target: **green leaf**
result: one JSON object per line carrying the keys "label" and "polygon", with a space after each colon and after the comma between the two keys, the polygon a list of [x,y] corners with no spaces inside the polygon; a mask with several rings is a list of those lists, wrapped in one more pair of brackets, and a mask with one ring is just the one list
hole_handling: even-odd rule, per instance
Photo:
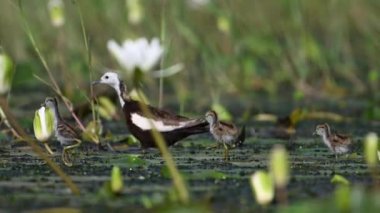
{"label": "green leaf", "polygon": [[378,138],[376,133],[370,133],[366,136],[365,140],[364,153],[367,164],[370,167],[375,167],[378,161],[378,156],[377,152],[378,148]]}
{"label": "green leaf", "polygon": [[120,194],[122,191],[124,186],[123,179],[120,167],[116,166],[113,166],[111,174],[111,189],[114,194]]}
{"label": "green leaf", "polygon": [[220,120],[229,121],[233,120],[232,119],[232,115],[229,112],[225,107],[218,103],[213,103],[211,108],[216,112]]}
{"label": "green leaf", "polygon": [[331,183],[345,185],[350,185],[350,182],[344,177],[340,175],[336,174],[335,174],[331,180]]}
{"label": "green leaf", "polygon": [[281,188],[285,187],[288,183],[290,177],[289,173],[290,167],[288,158],[288,154],[285,148],[281,145],[275,145],[271,152],[270,165],[270,170],[273,177],[276,185]]}

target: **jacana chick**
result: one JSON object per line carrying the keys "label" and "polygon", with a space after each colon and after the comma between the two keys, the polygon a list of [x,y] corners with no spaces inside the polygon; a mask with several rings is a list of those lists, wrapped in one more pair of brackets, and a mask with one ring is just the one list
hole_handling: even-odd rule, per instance
{"label": "jacana chick", "polygon": [[224,160],[228,160],[229,154],[229,149],[240,145],[244,142],[245,138],[245,128],[244,126],[241,130],[237,128],[234,124],[221,121],[219,121],[217,113],[215,111],[211,110],[206,113],[205,117],[207,121],[209,124],[209,130],[211,134],[212,134],[216,141],[223,145],[224,149]]}
{"label": "jacana chick", "polygon": [[77,131],[77,130],[64,120],[62,118],[59,111],[58,104],[56,98],[53,98],[49,97],[45,99],[44,106],[48,107],[52,110],[54,117],[54,125],[55,135],[57,139],[63,147],[62,156],[62,160],[66,166],[72,166],[72,164],[68,151],[77,147],[81,144],[80,135]]}
{"label": "jacana chick", "polygon": [[352,141],[350,137],[345,135],[336,133],[332,133],[330,127],[326,122],[325,124],[321,124],[316,126],[315,131],[312,135],[320,135],[324,143],[329,149],[333,154],[334,152],[336,159],[338,154],[344,154],[350,151],[350,147],[352,143]]}

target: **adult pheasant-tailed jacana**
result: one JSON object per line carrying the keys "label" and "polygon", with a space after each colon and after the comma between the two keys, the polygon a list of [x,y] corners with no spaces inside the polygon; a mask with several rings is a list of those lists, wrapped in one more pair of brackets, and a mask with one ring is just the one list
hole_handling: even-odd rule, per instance
{"label": "adult pheasant-tailed jacana", "polygon": [[[125,116],[127,127],[131,134],[139,140],[142,148],[156,147],[156,144],[152,135],[152,129],[154,128],[161,133],[168,146],[172,145],[178,141],[183,139],[191,135],[208,132],[208,123],[203,119],[193,119],[178,115],[162,110],[132,99],[129,97],[126,86],[116,72],[107,72],[97,81],[93,82],[93,84],[106,84],[114,88],[117,94]],[[150,111],[149,115],[143,114],[142,105]]]}

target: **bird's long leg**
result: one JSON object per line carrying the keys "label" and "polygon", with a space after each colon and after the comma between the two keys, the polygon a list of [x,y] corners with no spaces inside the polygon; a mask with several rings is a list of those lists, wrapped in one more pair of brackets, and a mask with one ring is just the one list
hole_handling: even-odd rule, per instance
{"label": "bird's long leg", "polygon": [[72,164],[72,160],[68,152],[68,151],[77,147],[81,144],[81,141],[79,140],[75,140],[76,144],[75,144],[68,146],[64,147],[63,149],[62,156],[62,160],[66,166],[72,167],[70,166],[74,165]]}
{"label": "bird's long leg", "polygon": [[45,148],[50,155],[53,155],[54,153],[51,149],[49,145],[46,143],[44,143]]}
{"label": "bird's long leg", "polygon": [[219,143],[215,143],[217,144],[213,144],[207,147],[206,149],[214,149],[219,148],[221,144]]}
{"label": "bird's long leg", "polygon": [[229,147],[224,143],[223,142],[224,150],[224,160],[227,161],[228,161],[229,157]]}

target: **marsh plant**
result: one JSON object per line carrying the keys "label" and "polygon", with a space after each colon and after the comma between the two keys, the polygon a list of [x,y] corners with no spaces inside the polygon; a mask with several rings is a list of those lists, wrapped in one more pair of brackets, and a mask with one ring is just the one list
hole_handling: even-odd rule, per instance
{"label": "marsh plant", "polygon": [[53,26],[58,28],[63,26],[65,22],[64,9],[64,2],[61,0],[49,0],[48,3],[48,7],[50,18],[51,23]]}
{"label": "marsh plant", "polygon": [[11,59],[6,53],[2,51],[1,46],[0,49],[0,95],[5,95],[10,91],[13,74],[14,72],[13,63]]}
{"label": "marsh plant", "polygon": [[111,191],[115,194],[121,194],[123,190],[124,186],[123,178],[121,170],[119,166],[113,166],[111,173]]}
{"label": "marsh plant", "polygon": [[36,110],[35,115],[33,122],[33,124],[34,134],[37,140],[43,143],[47,151],[51,154],[53,154],[53,153],[48,144],[48,141],[52,136],[54,132],[54,117],[53,113],[50,108],[49,108],[42,106],[40,109]]}
{"label": "marsh plant", "polygon": [[274,181],[276,188],[276,196],[277,200],[281,203],[286,203],[287,201],[287,192],[286,187],[289,181],[290,177],[290,166],[288,156],[288,154],[284,146],[280,145],[275,145],[271,152],[269,169],[270,167],[270,173]]}
{"label": "marsh plant", "polygon": [[273,179],[269,173],[265,171],[261,170],[257,171],[251,176],[250,181],[251,186],[255,196],[256,200],[260,205],[265,206],[269,205],[272,200],[273,200],[275,193],[275,186],[273,180]]}

